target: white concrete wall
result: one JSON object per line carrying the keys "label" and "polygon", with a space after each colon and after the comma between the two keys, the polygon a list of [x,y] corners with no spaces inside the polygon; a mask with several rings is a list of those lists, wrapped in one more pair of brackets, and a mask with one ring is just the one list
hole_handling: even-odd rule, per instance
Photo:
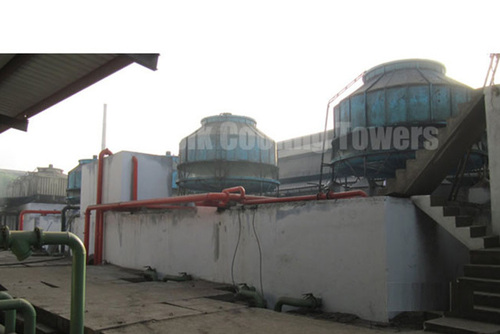
{"label": "white concrete wall", "polygon": [[485,103],[487,127],[488,152],[490,179],[491,208],[492,210],[492,229],[495,234],[500,234],[500,145],[497,144],[500,143],[500,86],[494,86],[485,88]]}
{"label": "white concrete wall", "polygon": [[[334,201],[302,202],[259,206],[255,209],[235,208],[220,212],[213,208],[198,208],[160,212],[139,213],[111,212],[105,214],[104,260],[120,266],[139,269],[149,266],[156,268],[161,275],[187,272],[199,278],[232,284],[232,273],[235,283],[246,283],[260,289],[260,258],[257,237],[262,250],[262,278],[264,294],[270,308],[280,296],[298,297],[307,292],[323,298],[325,311],[352,313],[369,320],[384,322],[403,311],[446,310],[448,306],[448,283],[461,274],[461,265],[468,262],[468,252],[445,231],[416,208],[409,199],[373,197]],[[241,225],[241,233],[233,269],[232,262]]]}
{"label": "white concrete wall", "polygon": [[264,293],[270,307],[281,296],[301,297],[303,293],[310,293],[323,298],[325,310],[353,313],[363,318],[379,321],[387,321],[386,251],[384,197],[351,200],[314,202],[260,206],[256,209],[233,209],[218,214],[214,208],[201,208],[160,213],[134,214],[113,212],[106,214],[104,256],[105,260],[117,265],[140,269],[148,265],[157,269],[161,274],[187,272],[200,278],[220,282],[231,283],[231,265],[235,250],[241,221],[241,233],[234,268],[235,283],[247,283],[260,289],[259,251],[256,237],[253,230],[253,223],[262,248],[262,277]]}
{"label": "white concrete wall", "polygon": [[463,264],[469,263],[469,252],[467,248],[424,213],[413,205],[411,201],[406,199],[386,197],[387,271],[388,307],[389,316],[392,317],[403,311],[440,311],[449,309],[449,282],[463,275]]}

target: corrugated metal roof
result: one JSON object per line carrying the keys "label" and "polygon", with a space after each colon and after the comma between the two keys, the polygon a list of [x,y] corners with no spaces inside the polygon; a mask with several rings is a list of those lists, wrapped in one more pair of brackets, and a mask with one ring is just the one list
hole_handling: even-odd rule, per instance
{"label": "corrugated metal roof", "polygon": [[85,88],[134,62],[138,63],[152,70],[156,70],[158,54],[0,54],[0,133],[10,128],[14,128],[26,131],[29,118]]}

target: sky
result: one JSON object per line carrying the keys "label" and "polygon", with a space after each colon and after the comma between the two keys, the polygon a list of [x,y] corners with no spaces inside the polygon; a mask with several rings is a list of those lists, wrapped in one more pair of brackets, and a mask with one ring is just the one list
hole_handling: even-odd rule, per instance
{"label": "sky", "polygon": [[412,58],[432,59],[444,64],[450,77],[474,88],[482,87],[490,63],[489,53],[500,52],[498,33],[500,0],[456,1],[433,0],[327,1],[234,1],[90,1],[71,4],[64,1],[22,1],[0,5],[2,9],[0,53],[89,53],[159,53],[158,71],[152,71],[135,63],[29,119],[28,132],[10,129],[0,135],[0,168],[29,171],[52,164],[66,173],[77,165],[79,159],[87,159],[100,153],[103,105],[107,103],[107,147],[113,152],[132,151],[161,155],[168,151],[177,155],[180,140],[199,128],[203,117],[229,112],[254,118],[260,130],[277,141],[323,131],[328,100],[361,73],[384,62]]}

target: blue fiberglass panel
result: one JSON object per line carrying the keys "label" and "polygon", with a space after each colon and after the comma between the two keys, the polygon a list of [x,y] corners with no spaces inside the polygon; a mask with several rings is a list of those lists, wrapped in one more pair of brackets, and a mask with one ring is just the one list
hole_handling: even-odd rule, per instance
{"label": "blue fiberglass panel", "polygon": [[444,121],[451,116],[450,105],[450,89],[446,86],[437,85],[433,86],[432,105],[432,117],[431,115],[433,121]]}
{"label": "blue fiberglass panel", "polygon": [[365,103],[365,99],[364,94],[360,94],[355,96],[354,96],[350,99],[351,115],[351,125],[352,129],[356,128],[357,127],[366,127],[366,120]]}
{"label": "blue fiberglass panel", "polygon": [[452,115],[455,116],[459,113],[459,105],[468,101],[469,99],[468,92],[465,88],[461,87],[453,87],[451,99],[452,99]]}
{"label": "blue fiberglass panel", "polygon": [[388,124],[396,124],[403,123],[407,122],[407,87],[397,87],[395,88],[391,88],[386,90],[386,96],[387,114]]}
{"label": "blue fiberglass panel", "polygon": [[368,118],[367,127],[378,126],[383,126],[386,124],[385,103],[385,90],[378,90],[380,91],[375,91],[367,93],[367,112]]}
{"label": "blue fiberglass panel", "polygon": [[408,86],[408,103],[408,121],[426,121],[430,119],[429,100],[429,86]]}
{"label": "blue fiberglass panel", "polygon": [[336,106],[334,109],[334,123],[335,135],[339,135],[340,131],[340,106]]}
{"label": "blue fiberglass panel", "polygon": [[342,128],[346,126],[346,124],[350,124],[350,111],[348,107],[349,105],[345,103],[342,103],[339,105],[340,109],[340,123],[339,123]]}

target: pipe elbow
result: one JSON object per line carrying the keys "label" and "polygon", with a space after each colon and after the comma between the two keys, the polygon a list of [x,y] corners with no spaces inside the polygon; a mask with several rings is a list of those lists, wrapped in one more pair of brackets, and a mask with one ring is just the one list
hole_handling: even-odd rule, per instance
{"label": "pipe elbow", "polygon": [[237,288],[237,291],[236,296],[240,296],[249,299],[253,301],[256,307],[263,308],[267,308],[267,301],[256,291],[254,287],[249,287],[246,285],[242,285]]}
{"label": "pipe elbow", "polygon": [[[24,318],[24,334],[35,334],[36,330],[36,311],[33,306],[29,302],[24,299],[10,299],[0,300],[0,311],[22,311]],[[15,324],[9,325],[11,326]]]}
{"label": "pipe elbow", "polygon": [[301,299],[298,298],[284,297],[279,298],[275,305],[274,310],[281,313],[283,305],[286,305],[298,307],[314,309],[321,307],[322,303],[321,298],[317,298],[312,294],[305,294],[303,298]]}

